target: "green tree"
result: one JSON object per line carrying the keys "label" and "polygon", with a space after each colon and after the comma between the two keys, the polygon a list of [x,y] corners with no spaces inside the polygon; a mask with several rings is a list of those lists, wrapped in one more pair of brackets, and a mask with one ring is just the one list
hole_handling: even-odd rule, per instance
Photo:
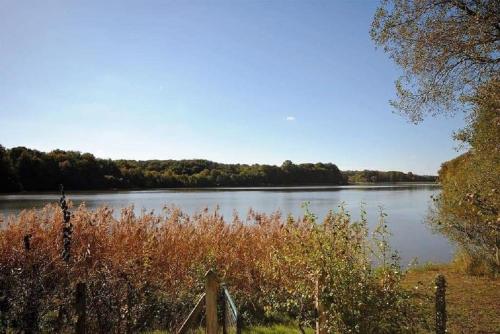
{"label": "green tree", "polygon": [[440,181],[443,187],[442,193],[437,200],[437,215],[433,221],[436,228],[454,240],[470,258],[480,258],[493,265],[495,272],[499,267],[498,243],[500,224],[498,195],[500,175],[498,155],[500,135],[499,131],[500,51],[500,2],[496,0],[384,0],[376,12],[372,24],[371,35],[376,44],[382,47],[403,70],[403,74],[396,82],[397,99],[391,102],[392,106],[416,124],[429,114],[451,113],[461,110],[467,111],[469,126],[459,132],[456,137],[471,147],[469,152],[443,165],[439,173]]}
{"label": "green tree", "polygon": [[459,139],[470,145],[470,151],[457,158],[443,164],[439,174],[440,181],[442,185],[442,192],[437,201],[438,214],[432,221],[435,228],[444,233],[457,243],[467,256],[471,259],[470,264],[486,263],[491,270],[497,272],[500,268],[500,145],[500,82],[496,81],[482,88],[472,102],[476,105],[473,116],[473,120],[468,127],[457,135]]}

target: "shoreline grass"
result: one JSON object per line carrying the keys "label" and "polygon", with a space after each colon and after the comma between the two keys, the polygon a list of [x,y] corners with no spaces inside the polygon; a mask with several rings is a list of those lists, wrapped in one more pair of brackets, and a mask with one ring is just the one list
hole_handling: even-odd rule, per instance
{"label": "shoreline grass", "polygon": [[427,315],[432,322],[434,313],[434,305],[426,301],[428,297],[432,298],[434,295],[434,283],[435,277],[439,274],[443,274],[447,282],[446,298],[447,302],[448,322],[448,333],[500,333],[500,278],[488,276],[472,276],[464,273],[454,267],[453,264],[426,264],[409,270],[405,278],[402,282],[403,286],[409,289],[415,289],[420,290],[421,301]]}

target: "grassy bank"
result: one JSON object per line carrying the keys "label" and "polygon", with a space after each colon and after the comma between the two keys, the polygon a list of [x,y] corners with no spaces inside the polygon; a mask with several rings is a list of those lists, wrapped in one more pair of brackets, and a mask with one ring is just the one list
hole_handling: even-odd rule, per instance
{"label": "grassy bank", "polygon": [[410,271],[406,276],[403,282],[404,287],[413,289],[418,287],[422,307],[425,308],[427,316],[432,323],[433,319],[433,304],[428,300],[434,296],[434,279],[439,273],[445,275],[447,282],[447,295],[448,329],[448,333],[500,333],[500,278],[495,278],[483,276],[472,276],[464,274],[454,269],[452,265],[426,265]]}
{"label": "grassy bank", "polygon": [[[410,290],[418,290],[417,300],[422,303],[428,321],[431,325],[434,320],[433,300],[434,296],[434,279],[439,274],[445,275],[447,282],[448,333],[500,333],[500,279],[483,276],[472,276],[459,272],[452,265],[445,264],[441,265],[424,265],[409,271],[403,281],[403,286]],[[250,327],[243,330],[244,334],[271,334],[300,333],[297,325],[289,324]],[[308,328],[305,333],[313,333],[312,329]]]}

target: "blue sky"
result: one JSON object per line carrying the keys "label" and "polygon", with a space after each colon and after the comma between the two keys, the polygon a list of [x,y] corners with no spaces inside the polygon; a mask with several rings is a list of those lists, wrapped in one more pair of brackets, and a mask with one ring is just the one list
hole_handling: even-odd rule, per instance
{"label": "blue sky", "polygon": [[6,147],[25,146],[45,151],[57,148],[90,152],[102,158],[161,159],[203,158],[222,162],[281,164],[286,158],[295,162],[334,162],[342,169],[372,169],[412,171],[418,173],[435,173],[442,162],[457,155],[451,133],[463,124],[462,118],[429,118],[419,125],[410,124],[405,118],[392,112],[388,102],[394,95],[393,82],[401,72],[381,50],[376,50],[369,36],[371,19],[377,5],[375,1],[65,1],[36,1],[0,0],[0,143]]}

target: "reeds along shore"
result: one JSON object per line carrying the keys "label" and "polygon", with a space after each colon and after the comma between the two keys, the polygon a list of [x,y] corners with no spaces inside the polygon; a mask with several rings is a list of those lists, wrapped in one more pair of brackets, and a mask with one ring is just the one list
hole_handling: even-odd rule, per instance
{"label": "reeds along shore", "polygon": [[[127,328],[133,331],[175,328],[193,305],[203,285],[203,276],[207,269],[214,269],[218,275],[231,289],[247,323],[263,323],[285,318],[298,319],[305,327],[315,322],[314,301],[318,296],[328,308],[327,316],[330,328],[343,331],[353,328],[357,333],[367,329],[409,329],[419,321],[417,311],[406,293],[399,286],[402,275],[395,257],[391,257],[386,239],[386,227],[382,216],[373,238],[369,237],[365,217],[355,223],[343,209],[331,213],[320,223],[307,209],[303,218],[282,217],[280,213],[265,215],[251,211],[245,219],[235,216],[228,221],[216,211],[203,211],[190,217],[175,208],[166,208],[161,214],[147,213],[136,216],[132,207],[123,209],[117,219],[106,206],[92,212],[83,206],[71,209],[70,261],[63,261],[63,214],[57,205],[48,205],[44,209],[23,211],[19,215],[5,218],[0,231],[0,297],[2,310],[0,328],[59,331],[71,328],[74,318],[72,314],[73,291],[78,282],[86,282],[88,290],[87,321],[92,331],[121,332]],[[379,256],[382,267],[372,268],[372,254]],[[316,288],[321,281],[319,295]]]}

